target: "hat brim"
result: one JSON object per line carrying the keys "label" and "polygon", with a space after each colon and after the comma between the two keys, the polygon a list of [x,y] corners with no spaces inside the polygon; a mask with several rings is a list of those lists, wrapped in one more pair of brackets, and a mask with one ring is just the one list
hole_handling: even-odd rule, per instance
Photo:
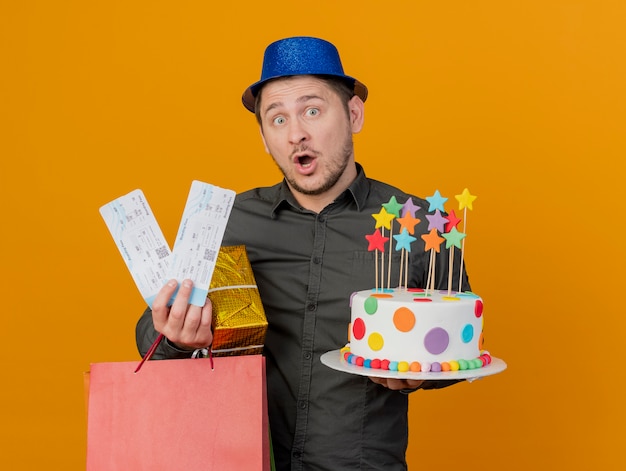
{"label": "hat brim", "polygon": [[[242,96],[242,102],[245,108],[254,113],[255,111],[255,107],[256,97],[263,85],[272,80],[280,78],[291,77],[287,76],[279,75],[281,76],[269,77],[253,84],[245,90]],[[365,102],[368,96],[368,89],[364,84],[352,77],[344,75],[331,75],[344,80],[351,86],[353,86],[354,94],[360,97],[363,102]],[[317,74],[307,74],[315,76]]]}

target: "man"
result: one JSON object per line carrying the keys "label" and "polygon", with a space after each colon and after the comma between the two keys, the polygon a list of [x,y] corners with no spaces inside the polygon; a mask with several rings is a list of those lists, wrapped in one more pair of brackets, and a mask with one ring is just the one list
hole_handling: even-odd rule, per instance
{"label": "man", "polygon": [[[316,38],[300,37],[279,40],[266,48],[261,79],[247,89],[242,98],[245,107],[256,114],[265,148],[283,173],[284,181],[272,187],[254,189],[238,195],[228,224],[223,245],[246,245],[269,324],[264,353],[267,363],[268,403],[275,461],[278,470],[404,470],[407,441],[407,390],[440,388],[452,382],[368,378],[332,370],[320,363],[320,355],[345,345],[350,318],[349,299],[351,292],[374,287],[374,252],[368,252],[365,236],[373,231],[375,220],[371,217],[394,195],[401,203],[411,197],[417,206],[427,207],[428,203],[386,184],[366,178],[363,170],[355,161],[352,135],[362,130],[367,87],[344,73],[338,53],[334,45]],[[190,280],[183,281],[173,305],[166,305],[178,286],[174,279],[163,288],[153,303],[153,311],[147,310],[137,325],[137,343],[143,355],[160,331],[167,338],[153,358],[177,358],[190,356],[192,350],[212,344],[210,300],[202,308],[187,304],[192,287]],[[410,286],[426,286],[428,259],[423,250],[410,253]],[[436,271],[438,288],[444,288],[448,266],[442,262]],[[415,230],[427,233],[424,216]],[[397,272],[391,282],[398,286]],[[437,260],[448,260],[443,254]],[[393,265],[399,267],[399,257]]]}

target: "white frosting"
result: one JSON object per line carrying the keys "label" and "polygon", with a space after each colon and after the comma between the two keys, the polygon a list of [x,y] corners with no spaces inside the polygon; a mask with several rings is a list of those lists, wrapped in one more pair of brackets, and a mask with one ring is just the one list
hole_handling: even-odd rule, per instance
{"label": "white frosting", "polygon": [[[352,354],[368,359],[376,359],[394,361],[439,363],[463,360],[471,361],[481,356],[483,323],[482,302],[480,297],[470,293],[452,293],[449,297],[447,291],[436,291],[425,297],[423,292],[413,292],[398,288],[384,292],[372,290],[361,291],[353,295],[351,302],[350,348]],[[430,301],[414,301],[426,298]]]}

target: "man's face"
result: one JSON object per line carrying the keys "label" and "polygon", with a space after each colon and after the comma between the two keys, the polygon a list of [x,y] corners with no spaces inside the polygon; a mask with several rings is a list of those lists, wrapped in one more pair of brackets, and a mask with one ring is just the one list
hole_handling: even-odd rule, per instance
{"label": "man's face", "polygon": [[356,175],[352,138],[352,134],[359,131],[362,127],[363,109],[362,101],[356,96],[348,104],[342,103],[336,92],[322,80],[309,76],[299,76],[272,81],[263,87],[260,112],[262,137],[267,151],[272,156],[284,175],[292,190],[303,195],[322,195],[329,192],[335,197],[349,185]]}

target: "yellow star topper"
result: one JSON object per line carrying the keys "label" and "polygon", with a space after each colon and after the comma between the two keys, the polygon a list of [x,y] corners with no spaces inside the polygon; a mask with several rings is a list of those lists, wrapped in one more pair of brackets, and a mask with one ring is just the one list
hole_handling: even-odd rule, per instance
{"label": "yellow star topper", "polygon": [[387,212],[385,208],[382,208],[380,212],[376,214],[372,214],[376,222],[375,228],[384,227],[390,230],[391,228],[391,221],[395,218],[394,214]]}
{"label": "yellow star topper", "polygon": [[458,200],[459,204],[459,210],[461,210],[465,208],[466,207],[472,210],[472,202],[478,197],[470,194],[468,189],[466,187],[460,195],[455,195],[455,198]]}

